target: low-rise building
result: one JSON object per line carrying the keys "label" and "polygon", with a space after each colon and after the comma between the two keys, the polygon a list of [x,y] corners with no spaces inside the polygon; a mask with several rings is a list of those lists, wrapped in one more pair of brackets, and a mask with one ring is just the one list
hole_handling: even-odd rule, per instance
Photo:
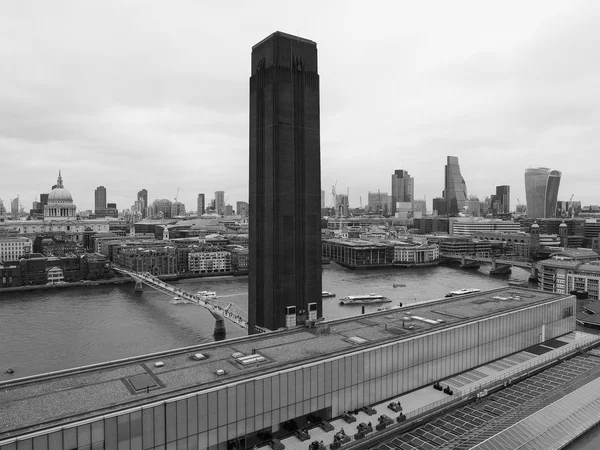
{"label": "low-rise building", "polygon": [[377,242],[358,239],[342,239],[334,238],[322,240],[322,257],[328,259],[332,260],[341,265],[351,268],[384,267],[391,265],[394,255],[394,249],[392,245],[388,243]]}
{"label": "low-rise building", "polygon": [[457,218],[450,218],[450,235],[473,235],[477,233],[488,232],[495,232],[516,233],[520,231],[520,224],[513,221],[508,221],[492,219]]}
{"label": "low-rise building", "polygon": [[471,237],[457,237],[440,236],[436,237],[431,237],[430,241],[438,244],[439,246],[441,256],[448,255],[468,255],[485,257],[489,257],[491,254],[491,243],[486,240],[470,238]]}
{"label": "low-rise building", "polygon": [[176,248],[169,246],[146,248],[140,248],[124,246],[119,246],[114,249],[113,258],[114,262],[125,269],[137,272],[148,272],[155,276],[159,275],[178,274],[177,266],[178,261]]}
{"label": "low-rise building", "polygon": [[237,246],[231,250],[231,255],[232,271],[235,273],[247,273],[249,269],[249,253],[248,249],[244,247]]}
{"label": "low-rise building", "polygon": [[49,283],[66,282],[73,282],[87,280],[96,280],[113,278],[114,274],[107,259],[100,254],[87,254],[80,256],[54,257],[45,257],[41,254],[33,253],[26,258],[22,258],[18,261],[11,261],[0,263],[0,288],[34,285],[41,285]]}
{"label": "low-rise building", "polygon": [[600,268],[600,255],[593,251],[585,249],[571,250],[558,251],[549,258],[538,263],[538,288],[545,291],[561,293],[568,293],[576,291],[581,292],[586,292],[591,299],[600,299],[599,294]]}
{"label": "low-rise building", "polygon": [[213,252],[193,252],[188,254],[188,267],[189,271],[197,274],[230,273],[232,269],[231,260],[231,253],[228,251],[215,251]]}
{"label": "low-rise building", "polygon": [[98,233],[109,231],[109,220],[78,220],[80,219],[66,220],[57,219],[55,220],[41,220],[19,221],[7,221],[0,224],[0,232],[2,228],[9,228],[16,229],[19,236],[28,237],[32,239],[39,235],[43,234],[64,233],[65,239],[74,242],[84,242],[84,235],[86,231],[92,231]]}
{"label": "low-rise building", "polygon": [[426,244],[428,243],[416,244],[399,241],[390,241],[394,246],[394,254],[393,265],[397,267],[422,267],[435,265],[439,263],[440,259],[440,255],[439,246],[435,244]]}
{"label": "low-rise building", "polygon": [[30,239],[23,237],[10,237],[0,237],[0,262],[16,260],[28,255],[32,252],[32,242]]}

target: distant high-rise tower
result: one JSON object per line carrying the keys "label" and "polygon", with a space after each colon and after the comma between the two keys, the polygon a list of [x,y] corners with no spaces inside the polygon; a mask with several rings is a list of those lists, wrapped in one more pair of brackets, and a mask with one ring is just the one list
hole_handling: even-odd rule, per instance
{"label": "distant high-rise tower", "polygon": [[406,170],[397,170],[392,174],[391,191],[391,214],[395,215],[397,211],[397,203],[400,202],[404,203],[409,202],[411,203],[411,211],[414,211],[414,180]]}
{"label": "distant high-rise tower", "polygon": [[340,217],[347,217],[349,214],[349,199],[347,194],[337,194],[336,198],[337,212],[337,216]]}
{"label": "distant high-rise tower", "polygon": [[142,217],[145,218],[147,215],[147,208],[149,207],[148,200],[148,193],[146,189],[141,189],[137,194],[137,200],[139,201],[143,201],[143,203],[141,206]]}
{"label": "distant high-rise tower", "polygon": [[198,216],[204,215],[205,211],[205,194],[201,193],[199,195],[198,193],[197,206],[197,212]]}
{"label": "distant high-rise tower", "polygon": [[390,201],[388,192],[379,192],[381,191],[374,192],[368,191],[368,208],[370,213],[388,216],[389,214],[388,204]]}
{"label": "distant high-rise tower", "polygon": [[11,215],[13,220],[17,220],[19,216],[19,197],[15,197],[11,202]]}
{"label": "distant high-rise tower", "polygon": [[225,192],[223,191],[216,191],[215,194],[215,207],[216,213],[220,215],[224,215],[225,213]]}
{"label": "distant high-rise tower", "polygon": [[107,208],[107,192],[105,187],[103,186],[98,186],[95,191],[95,211],[104,210]]}
{"label": "distant high-rise tower", "polygon": [[321,208],[325,208],[325,190],[321,190]]}
{"label": "distant high-rise tower", "polygon": [[530,168],[525,171],[525,183],[527,210],[527,218],[549,218],[556,217],[556,209],[558,193],[562,172],[541,167],[543,168]]}
{"label": "distant high-rise tower", "polygon": [[320,134],[319,81],[316,43],[306,39],[277,32],[252,47],[250,88],[250,157],[249,286],[249,333],[255,332],[255,325],[272,329],[295,326],[297,321],[322,317],[322,301],[320,207],[321,188],[320,175]]}
{"label": "distant high-rise tower", "polygon": [[498,203],[498,213],[502,214],[506,214],[510,213],[510,186],[506,185],[496,186],[496,200]]}
{"label": "distant high-rise tower", "polygon": [[451,215],[455,215],[463,211],[467,201],[467,190],[465,181],[460,172],[458,157],[452,156],[447,156],[447,164],[445,167],[445,189],[443,195],[446,205],[446,214]]}
{"label": "distant high-rise tower", "polygon": [[153,202],[153,208],[154,213],[165,218],[170,218],[172,211],[172,204],[173,204],[170,200],[166,199],[155,199]]}
{"label": "distant high-rise tower", "polygon": [[236,204],[236,209],[235,213],[240,216],[247,217],[249,212],[249,204],[246,202],[242,201],[238,201]]}

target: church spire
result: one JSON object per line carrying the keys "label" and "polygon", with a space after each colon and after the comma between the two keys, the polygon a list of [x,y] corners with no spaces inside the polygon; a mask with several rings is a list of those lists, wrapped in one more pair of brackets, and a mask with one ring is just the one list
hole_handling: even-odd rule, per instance
{"label": "church spire", "polygon": [[63,188],[63,183],[61,173],[61,172],[59,169],[59,174],[57,182],[57,188]]}

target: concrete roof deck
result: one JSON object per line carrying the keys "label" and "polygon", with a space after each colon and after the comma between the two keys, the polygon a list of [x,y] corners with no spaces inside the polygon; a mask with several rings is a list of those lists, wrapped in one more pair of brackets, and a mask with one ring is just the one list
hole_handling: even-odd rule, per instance
{"label": "concrete roof deck", "polygon": [[[225,382],[232,382],[267,373],[317,361],[321,359],[404,339],[425,332],[479,319],[488,315],[529,306],[535,303],[566,297],[564,295],[516,287],[506,287],[460,297],[455,297],[326,322],[313,329],[303,328],[238,338],[102,364],[0,383],[0,441],[20,434],[92,417],[218,386]],[[149,391],[135,392],[124,378],[148,373],[159,385]],[[266,362],[250,366],[242,366],[231,357],[233,352],[251,353],[253,349],[267,358]],[[430,319],[441,319],[445,322],[435,325],[412,319],[404,329],[403,324],[410,315]],[[199,351],[208,357],[204,360],[194,361],[189,356]],[[355,336],[369,341],[358,345],[347,338]],[[223,369],[228,373],[224,376],[216,376],[217,369]],[[153,366],[156,361],[162,361],[165,366],[158,368]]]}

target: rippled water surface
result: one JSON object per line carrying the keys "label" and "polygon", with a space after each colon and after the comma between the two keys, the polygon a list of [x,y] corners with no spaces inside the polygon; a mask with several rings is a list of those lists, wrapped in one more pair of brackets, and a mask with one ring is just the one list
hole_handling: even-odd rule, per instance
{"label": "rippled water surface", "polygon": [[[212,340],[214,321],[209,312],[193,304],[170,304],[171,297],[146,287],[143,293],[133,293],[133,284],[25,292],[21,293],[0,294],[0,380],[11,376],[4,373],[5,368],[12,367],[16,376],[25,376],[197,344]],[[489,267],[484,266],[478,271],[462,271],[454,266],[403,270],[395,269],[355,271],[331,264],[323,267],[323,289],[336,293],[337,297],[324,299],[324,317],[331,318],[355,315],[361,312],[361,306],[339,306],[339,298],[348,295],[366,294],[372,292],[388,296],[392,301],[407,303],[440,297],[449,291],[466,287],[488,289],[505,285],[509,277],[489,277]],[[247,276],[239,277],[201,278],[178,281],[175,285],[193,292],[200,290],[216,291],[222,301],[228,301],[247,310]],[[226,323],[228,337],[242,336],[246,332],[233,324]],[[527,272],[516,268],[509,279],[527,279]],[[393,284],[404,284],[407,286],[394,288]],[[368,306],[367,311],[378,307]]]}

